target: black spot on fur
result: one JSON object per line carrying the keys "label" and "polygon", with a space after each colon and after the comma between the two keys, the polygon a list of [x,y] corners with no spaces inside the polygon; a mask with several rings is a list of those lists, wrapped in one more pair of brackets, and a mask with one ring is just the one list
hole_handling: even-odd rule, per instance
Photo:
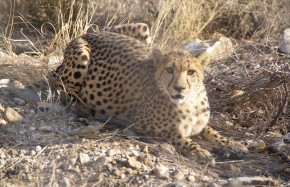
{"label": "black spot on fur", "polygon": [[74,73],[74,77],[75,79],[79,79],[81,76],[81,72],[78,71]]}

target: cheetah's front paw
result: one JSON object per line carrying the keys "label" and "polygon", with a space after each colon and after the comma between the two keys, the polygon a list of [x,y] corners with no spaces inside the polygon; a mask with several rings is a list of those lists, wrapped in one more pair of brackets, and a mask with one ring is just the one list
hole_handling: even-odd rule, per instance
{"label": "cheetah's front paw", "polygon": [[191,153],[194,154],[198,156],[198,157],[203,159],[207,159],[211,160],[213,157],[210,152],[206,150],[201,148],[197,148],[196,150]]}
{"label": "cheetah's front paw", "polygon": [[213,166],[215,165],[215,161],[211,153],[208,151],[204,149],[200,148],[195,148],[197,149],[192,151],[187,155],[191,158],[193,158],[197,160],[202,162],[206,162],[211,164]]}
{"label": "cheetah's front paw", "polygon": [[231,141],[225,146],[232,150],[236,152],[241,153],[248,154],[249,152],[248,148],[244,145],[239,142],[235,141]]}

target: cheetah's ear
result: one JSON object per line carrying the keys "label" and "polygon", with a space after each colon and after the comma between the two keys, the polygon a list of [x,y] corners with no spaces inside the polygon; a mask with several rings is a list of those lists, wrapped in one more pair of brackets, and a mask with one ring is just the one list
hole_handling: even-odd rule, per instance
{"label": "cheetah's ear", "polygon": [[197,56],[196,57],[200,62],[203,67],[206,67],[209,63],[211,59],[211,53],[206,51],[204,52],[203,52]]}
{"label": "cheetah's ear", "polygon": [[159,63],[163,61],[164,56],[160,50],[156,48],[153,48],[151,53],[154,63],[154,65],[158,65]]}

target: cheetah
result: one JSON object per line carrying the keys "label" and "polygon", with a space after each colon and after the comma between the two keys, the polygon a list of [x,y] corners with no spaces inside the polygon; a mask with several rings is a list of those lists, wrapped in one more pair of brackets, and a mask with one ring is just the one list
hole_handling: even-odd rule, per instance
{"label": "cheetah", "polygon": [[154,48],[151,50],[145,42],[148,37],[143,37],[141,41],[135,38],[136,32],[148,30],[142,24],[139,29],[135,29],[131,28],[132,35],[128,34],[124,35],[122,31],[117,32],[106,31],[90,34],[86,34],[75,39],[67,46],[64,56],[64,61],[56,71],[64,85],[72,90],[76,90],[81,100],[95,112],[110,117],[123,121],[131,128],[140,135],[162,139],[172,144],[176,150],[186,156],[207,159],[213,158],[210,152],[202,148],[189,137],[200,134],[211,142],[216,145],[223,146],[239,152],[248,153],[248,149],[242,144],[238,142],[230,140],[220,135],[208,125],[210,114],[209,104],[206,90],[203,82],[204,76],[204,70],[210,60],[210,54],[206,52],[194,57],[190,52],[183,50],[173,50],[164,54],[158,49]]}
{"label": "cheetah", "polygon": [[115,26],[109,27],[102,30],[105,31],[113,32],[129,36],[138,40],[148,45],[149,45],[152,43],[152,39],[150,36],[149,27],[144,23],[131,23],[127,24],[123,24]]}

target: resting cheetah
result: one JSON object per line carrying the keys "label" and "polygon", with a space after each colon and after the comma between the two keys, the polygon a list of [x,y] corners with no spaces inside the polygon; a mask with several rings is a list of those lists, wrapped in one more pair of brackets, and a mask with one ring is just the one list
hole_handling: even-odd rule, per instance
{"label": "resting cheetah", "polygon": [[[157,49],[150,50],[144,43],[122,34],[105,31],[93,34],[86,34],[75,39],[68,46],[65,53],[63,64],[55,71],[61,78],[63,83],[69,88],[77,91],[81,99],[96,112],[108,116],[127,122],[136,132],[146,136],[156,137],[160,137],[170,142],[179,151],[185,155],[192,156],[197,156],[208,159],[212,158],[211,154],[190,139],[190,137],[200,133],[210,141],[215,144],[247,153],[248,151],[246,147],[238,142],[228,140],[227,138],[221,136],[215,131],[207,125],[210,117],[209,105],[206,90],[203,83],[204,73],[204,69],[209,61],[210,55],[205,52],[196,57],[186,51],[178,50],[164,54]],[[138,30],[131,28],[134,37]],[[145,29],[143,24],[139,29]]]}

